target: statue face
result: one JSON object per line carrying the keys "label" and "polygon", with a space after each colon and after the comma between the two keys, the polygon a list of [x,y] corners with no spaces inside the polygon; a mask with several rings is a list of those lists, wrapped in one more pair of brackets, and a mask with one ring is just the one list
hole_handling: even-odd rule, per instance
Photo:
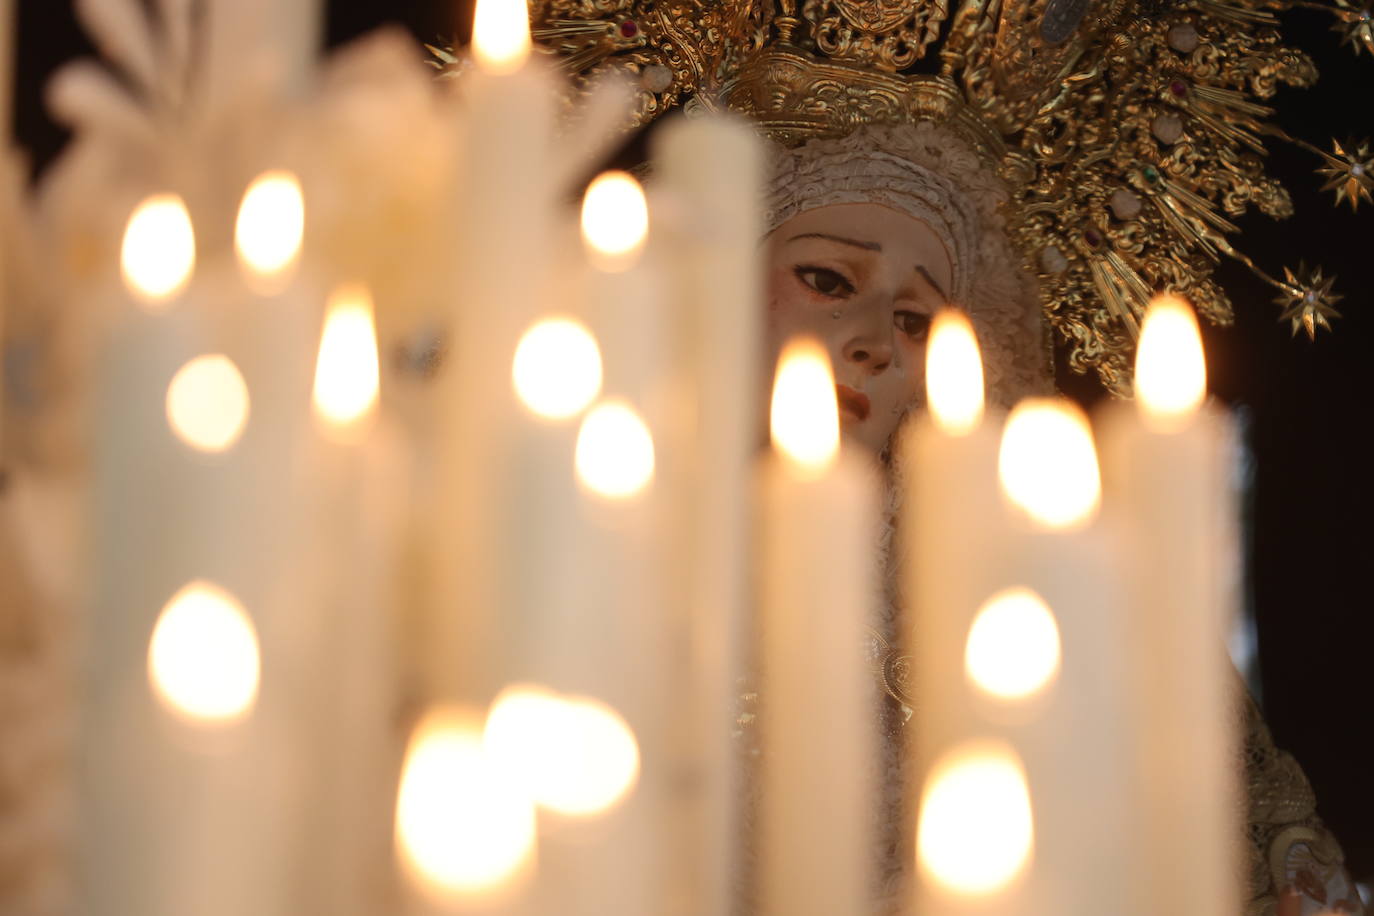
{"label": "statue face", "polygon": [[825,343],[835,369],[842,433],[876,453],[886,445],[906,408],[923,396],[924,354],[929,325],[936,311],[945,305],[953,274],[951,259],[939,237],[922,221],[881,205],[864,203],[827,206],[804,212],[778,227],[767,239],[768,337],[774,356],[788,339],[805,333]]}

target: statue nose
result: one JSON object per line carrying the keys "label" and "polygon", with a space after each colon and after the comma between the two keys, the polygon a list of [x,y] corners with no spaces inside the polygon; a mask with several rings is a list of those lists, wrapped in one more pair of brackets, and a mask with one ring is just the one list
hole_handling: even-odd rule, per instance
{"label": "statue nose", "polygon": [[890,366],[892,358],[892,343],[872,338],[867,339],[860,337],[850,341],[844,349],[843,356],[846,361],[861,366],[869,373],[875,375],[880,374]]}

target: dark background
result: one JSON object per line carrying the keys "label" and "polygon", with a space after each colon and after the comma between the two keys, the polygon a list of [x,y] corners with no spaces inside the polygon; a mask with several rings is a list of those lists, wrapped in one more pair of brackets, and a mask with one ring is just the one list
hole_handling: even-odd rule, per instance
{"label": "dark background", "polygon": [[[1356,877],[1374,879],[1374,774],[1371,661],[1374,657],[1374,602],[1369,593],[1374,502],[1369,446],[1371,346],[1374,342],[1374,205],[1352,214],[1348,206],[1333,207],[1334,194],[1321,192],[1312,155],[1270,140],[1272,166],[1293,194],[1297,216],[1282,223],[1257,215],[1242,219],[1240,247],[1273,276],[1301,260],[1321,264],[1337,276],[1342,318],[1314,344],[1279,324],[1271,290],[1238,265],[1224,264],[1219,276],[1237,307],[1235,327],[1208,330],[1206,342],[1213,392],[1244,412],[1255,460],[1254,486],[1248,500],[1251,513],[1249,589],[1258,630],[1260,684],[1264,708],[1279,745],[1295,753],[1315,787],[1321,813],[1341,839]],[[1283,17],[1288,40],[1315,57],[1322,77],[1314,90],[1282,90],[1274,101],[1278,123],[1291,134],[1328,149],[1330,139],[1374,137],[1374,59],[1340,47],[1329,16],[1296,10]],[[31,152],[36,171],[52,160],[66,139],[42,107],[42,85],[61,62],[92,53],[65,0],[20,0],[16,126],[19,143]],[[467,0],[334,0],[328,4],[327,42],[340,44],[386,22],[401,23],[423,42],[450,37]],[[1090,380],[1065,377],[1060,385],[1083,401],[1101,396]]]}

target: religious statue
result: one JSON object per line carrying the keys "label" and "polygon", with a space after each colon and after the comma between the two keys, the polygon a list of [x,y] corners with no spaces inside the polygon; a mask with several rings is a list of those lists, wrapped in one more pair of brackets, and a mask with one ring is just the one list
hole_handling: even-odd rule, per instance
{"label": "religious statue", "polygon": [[[788,336],[805,332],[825,342],[835,369],[843,432],[900,474],[893,436],[906,412],[922,400],[925,337],[934,312],[948,303],[969,313],[984,353],[990,399],[1005,405],[1053,389],[1052,336],[1064,347],[1073,372],[1092,372],[1115,395],[1131,395],[1130,359],[1145,304],[1157,290],[1181,294],[1213,323],[1229,324],[1232,306],[1212,272],[1224,258],[1237,259],[1275,289],[1283,320],[1313,336],[1336,315],[1330,280],[1302,268],[1275,279],[1234,246],[1234,218],[1252,208],[1279,219],[1292,213],[1290,195],[1264,170],[1262,137],[1277,137],[1317,155],[1337,202],[1369,200],[1374,181],[1368,147],[1337,144],[1327,153],[1270,125],[1266,102],[1280,85],[1311,86],[1317,74],[1309,58],[1282,43],[1275,11],[1293,4],[1204,0],[1169,5],[1093,0],[898,3],[885,0],[588,3],[550,0],[535,6],[535,35],[581,80],[617,69],[637,80],[639,124],[673,107],[741,112],[771,141],[771,173],[765,188],[767,325],[774,352]],[[1275,748],[1254,702],[1241,703],[1249,851],[1245,913],[1257,915],[1363,911],[1338,845],[1316,817],[1313,795],[1295,760]],[[901,774],[901,724],[920,707],[906,690],[894,575],[889,562],[887,615],[871,646],[883,688],[886,731],[883,874],[877,908],[888,912],[900,898],[903,863],[911,861]],[[1367,16],[1342,1],[1327,8],[1348,42],[1374,52]]]}

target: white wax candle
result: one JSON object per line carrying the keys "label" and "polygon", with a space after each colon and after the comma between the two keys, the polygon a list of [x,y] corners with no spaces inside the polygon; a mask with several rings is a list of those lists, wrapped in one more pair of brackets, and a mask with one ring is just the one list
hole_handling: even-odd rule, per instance
{"label": "white wax candle", "polygon": [[665,508],[677,537],[671,548],[680,577],[674,584],[690,652],[690,668],[680,679],[680,739],[684,784],[698,788],[680,799],[678,822],[686,827],[683,853],[677,856],[676,891],[704,916],[722,916],[732,909],[732,874],[742,855],[735,813],[741,788],[736,772],[737,748],[733,736],[746,614],[753,456],[760,436],[759,404],[762,309],[762,279],[757,251],[762,231],[757,204],[763,172],[758,137],[746,122],[713,117],[696,119],[672,118],[655,134],[653,156],[658,166],[654,206],[654,233],[668,256],[672,348],[663,368],[681,397],[679,420],[666,425],[663,468]]}
{"label": "white wax candle", "polygon": [[[965,668],[971,627],[983,603],[1007,585],[1003,556],[1010,535],[996,480],[1001,414],[985,417],[982,365],[972,326],[963,314],[950,310],[937,315],[927,346],[926,389],[930,411],[917,416],[905,429],[898,458],[906,491],[902,502],[903,590],[909,609],[906,643],[913,657],[911,687],[917,706],[910,723],[910,750],[915,756],[911,797],[918,802],[919,824],[933,835],[918,838],[917,852],[930,847],[954,855],[947,829],[963,830],[976,813],[953,811],[953,823],[920,807],[942,803],[931,794],[952,758],[990,738],[1003,738],[1000,719],[991,718]],[[941,862],[919,858],[913,889],[916,910],[952,913],[1012,913],[1019,905],[1019,867],[1013,849],[999,879],[986,879],[977,893],[957,886]],[[1005,836],[1017,812],[1006,807],[989,812],[988,833]],[[983,857],[989,850],[983,846],[975,854]]]}
{"label": "white wax candle", "polygon": [[[1034,641],[1047,664],[1027,667],[1044,673],[1034,690],[1009,698],[985,687],[975,691],[988,715],[1004,718],[1000,733],[1011,741],[1024,762],[1030,793],[1034,830],[1033,868],[1021,901],[1022,912],[1098,912],[1118,907],[1129,870],[1127,838],[1133,828],[1127,771],[1128,750],[1135,727],[1126,700],[1124,672],[1129,659],[1113,529],[1099,519],[1100,481],[1092,437],[1082,413],[1065,401],[1023,401],[1008,418],[999,455],[999,473],[1016,521],[1001,566],[1006,583],[1029,590],[1053,618],[1047,639]],[[1025,665],[1030,659],[1025,641],[1005,653],[1003,665]],[[1037,632],[1031,622],[1002,632]],[[1004,673],[985,667],[990,684]]]}
{"label": "white wax candle", "polygon": [[315,425],[318,430],[303,485],[312,495],[309,553],[300,562],[311,579],[310,598],[322,611],[322,626],[317,638],[310,707],[311,767],[317,775],[306,788],[311,811],[308,888],[312,904],[335,914],[373,913],[395,907],[389,833],[399,762],[397,640],[394,625],[398,599],[397,566],[406,490],[399,440],[388,416],[380,416],[378,352],[370,298],[361,287],[343,287],[331,297],[315,375]]}
{"label": "white wax candle", "polygon": [[[554,88],[549,74],[535,61],[515,55],[493,59],[491,50],[476,55],[480,64],[462,86],[462,150],[456,213],[461,220],[452,289],[453,310],[448,354],[439,379],[437,490],[431,509],[435,534],[431,566],[435,589],[431,617],[430,687],[442,695],[489,699],[506,679],[501,670],[511,653],[501,642],[500,616],[505,585],[530,572],[520,554],[495,550],[491,536],[520,484],[506,473],[518,407],[511,384],[511,361],[518,338],[546,302],[552,200],[547,181]],[[528,27],[523,4],[512,4],[514,24],[523,29],[527,57]],[[474,41],[482,47],[482,3]]]}
{"label": "white wax candle", "polygon": [[816,344],[792,344],[782,354],[773,404],[774,441],[781,446],[761,470],[761,708],[759,722],[762,744],[758,839],[763,913],[795,915],[865,912],[869,905],[872,848],[873,760],[876,747],[873,681],[861,648],[865,629],[875,618],[873,603],[879,592],[875,573],[876,489],[870,467],[851,453],[838,453],[838,419],[833,380],[824,351]]}
{"label": "white wax candle", "polygon": [[[96,417],[95,568],[91,644],[102,647],[90,669],[83,754],[91,763],[84,786],[83,856],[92,912],[185,913],[290,912],[294,846],[289,717],[282,672],[292,668],[276,622],[297,613],[275,563],[288,554],[294,516],[290,498],[291,447],[273,413],[305,401],[284,384],[250,407],[244,438],[223,454],[200,454],[186,442],[219,442],[213,427],[236,411],[219,414],[198,400],[194,373],[187,375],[187,360],[203,354],[208,339],[199,331],[201,303],[185,300],[164,315],[135,317],[124,323],[108,346]],[[151,678],[150,638],[168,600],[199,579],[228,594],[254,626],[262,673],[246,671],[242,653],[225,658],[223,641],[171,640],[168,658],[182,663],[176,677]],[[260,678],[265,684],[235,722],[173,712],[173,699]],[[217,420],[209,426],[185,423],[188,417]],[[177,406],[184,397],[192,403],[187,415]],[[274,343],[291,336],[267,334]]]}
{"label": "white wax candle", "polygon": [[[1190,306],[1174,300],[1155,303],[1146,314],[1139,351],[1136,404],[1113,404],[1101,417],[1107,508],[1120,525],[1129,596],[1130,684],[1139,737],[1134,747],[1132,798],[1139,800],[1136,885],[1129,896],[1140,903],[1139,913],[1234,912],[1240,905],[1236,848],[1241,831],[1235,770],[1236,724],[1232,691],[1236,682],[1223,648],[1234,605],[1225,585],[1234,561],[1232,536],[1237,510],[1227,475],[1228,418],[1216,408],[1199,404],[1205,391],[1201,347]],[[1181,403],[1167,388],[1181,379],[1192,381]]]}

